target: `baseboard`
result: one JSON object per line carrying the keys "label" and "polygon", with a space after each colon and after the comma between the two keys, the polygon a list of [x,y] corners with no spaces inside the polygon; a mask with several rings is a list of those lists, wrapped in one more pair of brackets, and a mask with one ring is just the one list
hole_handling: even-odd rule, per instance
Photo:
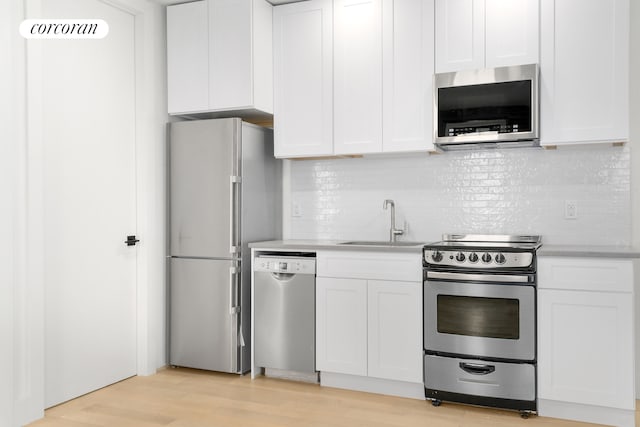
{"label": "baseboard", "polygon": [[635,427],[635,411],[622,409],[580,404],[539,399],[538,402],[538,413],[540,416],[572,420],[599,424],[603,424],[618,427]]}
{"label": "baseboard", "polygon": [[318,382],[318,372],[311,373],[277,369],[273,368],[264,368],[264,376],[272,378],[282,379],[317,384]]}
{"label": "baseboard", "polygon": [[422,383],[414,383],[351,375],[326,372],[321,372],[320,379],[321,386],[338,388],[359,391],[423,400],[425,399],[424,386]]}

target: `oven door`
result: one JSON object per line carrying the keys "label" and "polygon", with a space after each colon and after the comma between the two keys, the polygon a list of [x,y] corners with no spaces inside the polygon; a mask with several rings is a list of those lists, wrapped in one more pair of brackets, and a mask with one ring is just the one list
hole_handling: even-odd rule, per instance
{"label": "oven door", "polygon": [[531,285],[519,285],[511,283],[488,283],[480,281],[440,281],[427,279],[424,283],[424,348],[428,352],[509,360],[528,361],[535,361],[535,287]]}

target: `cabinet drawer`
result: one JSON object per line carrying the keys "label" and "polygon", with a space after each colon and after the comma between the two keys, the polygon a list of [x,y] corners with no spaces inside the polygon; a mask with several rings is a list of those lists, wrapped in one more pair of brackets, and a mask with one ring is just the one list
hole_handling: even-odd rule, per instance
{"label": "cabinet drawer", "polygon": [[603,260],[592,258],[568,258],[540,257],[538,261],[538,288],[543,289],[554,289],[617,292],[633,292],[633,260]]}
{"label": "cabinet drawer", "polygon": [[317,256],[317,275],[321,277],[332,277],[407,281],[422,282],[422,263],[421,253],[364,252],[360,251],[318,251]]}

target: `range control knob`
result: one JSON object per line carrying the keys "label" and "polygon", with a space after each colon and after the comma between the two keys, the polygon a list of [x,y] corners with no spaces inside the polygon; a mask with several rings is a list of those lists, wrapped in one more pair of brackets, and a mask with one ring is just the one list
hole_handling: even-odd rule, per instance
{"label": "range control knob", "polygon": [[459,262],[464,262],[466,258],[464,254],[465,253],[459,252],[456,255],[455,259]]}
{"label": "range control knob", "polygon": [[481,258],[484,263],[490,263],[492,259],[492,258],[491,254],[487,253],[484,253]]}
{"label": "range control knob", "polygon": [[506,259],[504,255],[505,254],[499,253],[495,256],[495,262],[498,264],[504,264],[506,261]]}
{"label": "range control knob", "polygon": [[473,252],[471,253],[470,253],[468,258],[471,263],[476,263],[479,259],[477,253]]}
{"label": "range control knob", "polygon": [[438,262],[442,261],[443,258],[443,254],[439,251],[435,250],[437,251],[432,252],[432,256],[431,254],[432,259],[434,262]]}

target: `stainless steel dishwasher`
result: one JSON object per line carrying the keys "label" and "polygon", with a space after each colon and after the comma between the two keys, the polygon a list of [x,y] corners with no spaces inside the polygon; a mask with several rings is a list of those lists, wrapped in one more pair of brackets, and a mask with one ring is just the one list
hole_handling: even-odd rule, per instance
{"label": "stainless steel dishwasher", "polygon": [[283,253],[274,255],[260,255],[255,258],[253,267],[254,271],[254,354],[256,366],[291,371],[309,373],[315,372],[315,276],[316,266],[315,254],[304,254],[300,253],[290,254]]}

